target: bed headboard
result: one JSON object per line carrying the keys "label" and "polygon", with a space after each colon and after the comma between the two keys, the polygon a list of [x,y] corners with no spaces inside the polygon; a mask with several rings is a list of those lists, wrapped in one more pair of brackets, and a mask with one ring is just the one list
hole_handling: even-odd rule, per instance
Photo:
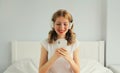
{"label": "bed headboard", "polygon": [[[23,59],[28,58],[39,60],[40,56],[40,41],[12,41],[12,63],[19,60]],[[80,41],[80,59],[92,59],[96,60],[102,64],[104,65],[104,41]]]}

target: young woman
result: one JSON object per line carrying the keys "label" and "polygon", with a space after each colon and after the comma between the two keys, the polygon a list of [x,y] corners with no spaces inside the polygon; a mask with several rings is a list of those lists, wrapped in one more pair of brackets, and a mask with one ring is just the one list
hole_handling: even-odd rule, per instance
{"label": "young woman", "polygon": [[[73,20],[71,14],[67,11],[63,9],[61,9],[57,11],[53,14],[52,19],[53,24],[52,25],[52,29],[49,33],[49,34],[48,38],[41,43],[42,48],[41,49],[41,53],[39,69],[39,73],[80,73],[80,69],[79,52],[79,42],[76,38],[75,33],[72,31],[73,27],[73,23],[72,25]],[[59,39],[65,40],[67,41],[67,45],[66,48],[62,47],[61,48],[56,46],[57,40],[61,40]]]}

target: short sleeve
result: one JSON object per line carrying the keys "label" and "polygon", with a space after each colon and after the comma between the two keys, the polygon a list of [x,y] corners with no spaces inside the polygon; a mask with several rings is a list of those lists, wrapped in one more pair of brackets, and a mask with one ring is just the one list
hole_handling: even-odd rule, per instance
{"label": "short sleeve", "polygon": [[75,42],[73,47],[73,51],[77,48],[79,47],[80,43],[77,39],[76,42]]}
{"label": "short sleeve", "polygon": [[48,49],[48,42],[46,38],[45,41],[44,39],[41,43],[41,47],[42,45],[47,51]]}

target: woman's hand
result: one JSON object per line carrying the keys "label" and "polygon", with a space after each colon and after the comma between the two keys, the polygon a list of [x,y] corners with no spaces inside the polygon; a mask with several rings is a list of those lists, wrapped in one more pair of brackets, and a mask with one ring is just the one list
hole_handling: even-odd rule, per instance
{"label": "woman's hand", "polygon": [[61,49],[57,49],[57,50],[61,56],[62,55],[66,60],[70,61],[72,59],[69,52],[67,52],[69,51],[64,48],[59,48]]}
{"label": "woman's hand", "polygon": [[57,50],[69,63],[74,73],[79,73],[80,71],[79,57],[79,53],[78,55],[79,51],[79,48],[76,49],[73,53],[73,59],[71,56],[68,50],[67,50],[63,48]]}
{"label": "woman's hand", "polygon": [[55,52],[52,57],[55,59],[57,59],[63,55],[57,50],[59,49],[56,49]]}

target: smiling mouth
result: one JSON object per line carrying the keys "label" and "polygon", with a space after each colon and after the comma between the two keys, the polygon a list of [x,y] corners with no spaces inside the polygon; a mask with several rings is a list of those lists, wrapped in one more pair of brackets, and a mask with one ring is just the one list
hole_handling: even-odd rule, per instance
{"label": "smiling mouth", "polygon": [[57,31],[60,33],[64,33],[66,31],[62,30],[64,31]]}

